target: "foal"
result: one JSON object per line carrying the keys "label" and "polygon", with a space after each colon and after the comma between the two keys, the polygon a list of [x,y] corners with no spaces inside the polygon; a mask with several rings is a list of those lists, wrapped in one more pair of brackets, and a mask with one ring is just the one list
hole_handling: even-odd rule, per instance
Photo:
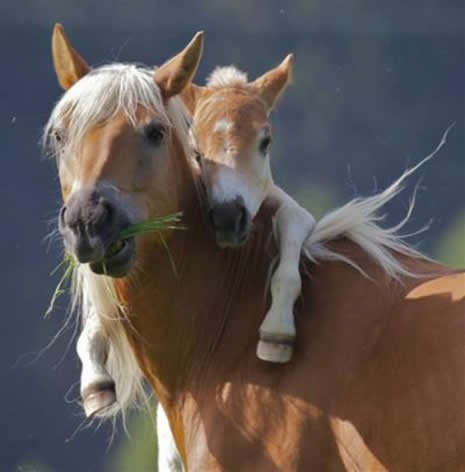
{"label": "foal", "polygon": [[278,209],[273,218],[274,233],[279,245],[279,262],[271,280],[272,304],[260,327],[260,340],[257,347],[257,356],[262,360],[279,363],[284,363],[291,360],[296,332],[293,311],[294,304],[301,291],[301,279],[299,271],[299,263],[303,245],[310,234],[315,222],[311,215],[273,182],[270,165],[271,127],[269,116],[277,100],[288,84],[292,71],[292,55],[288,55],[281,64],[249,84],[246,74],[231,66],[217,68],[208,79],[206,87],[192,85],[184,90],[182,97],[193,115],[190,137],[194,160],[199,169],[207,196],[210,221],[215,231],[217,244],[221,247],[237,247],[243,243],[250,232],[250,225],[265,199],[273,201]]}

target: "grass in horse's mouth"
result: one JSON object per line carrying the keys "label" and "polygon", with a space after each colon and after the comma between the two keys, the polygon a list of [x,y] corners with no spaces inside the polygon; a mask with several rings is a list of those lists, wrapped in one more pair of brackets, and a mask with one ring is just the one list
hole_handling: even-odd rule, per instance
{"label": "grass in horse's mouth", "polygon": [[111,244],[107,250],[105,252],[105,258],[110,258],[118,254],[125,246],[126,245],[125,240],[119,240]]}
{"label": "grass in horse's mouth", "polygon": [[[135,236],[150,232],[157,232],[160,238],[161,243],[167,251],[173,271],[176,275],[176,269],[168,247],[161,231],[169,229],[186,229],[186,227],[180,224],[182,212],[178,212],[167,216],[155,218],[134,224],[127,227],[120,232],[118,240],[111,244],[105,252],[105,258],[109,258],[114,256],[124,249],[126,240]],[[66,292],[65,285],[72,275],[73,269],[79,265],[72,255],[65,253],[63,259],[51,273],[52,276],[63,266],[64,272],[57,285],[54,292],[45,316],[48,316],[53,310],[55,303],[59,296]]]}

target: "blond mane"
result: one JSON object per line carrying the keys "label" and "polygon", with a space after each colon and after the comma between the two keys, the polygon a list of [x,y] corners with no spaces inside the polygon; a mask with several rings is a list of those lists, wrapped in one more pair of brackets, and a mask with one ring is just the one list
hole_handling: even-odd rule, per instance
{"label": "blond mane", "polygon": [[[62,157],[73,155],[89,130],[97,125],[112,119],[118,112],[124,112],[129,122],[135,126],[137,122],[136,113],[137,106],[140,105],[157,114],[159,119],[166,125],[176,129],[183,144],[187,143],[187,115],[181,100],[177,97],[171,98],[166,109],[163,103],[160,91],[153,79],[153,70],[133,64],[113,63],[92,70],[67,90],[55,106],[45,127],[42,140],[42,144],[61,161]],[[66,130],[65,145],[55,140],[56,132],[62,130]]]}
{"label": "blond mane", "polygon": [[206,86],[212,88],[217,88],[238,87],[245,86],[248,82],[248,77],[246,73],[241,71],[233,65],[228,66],[216,67],[213,71],[208,77],[206,82]]}

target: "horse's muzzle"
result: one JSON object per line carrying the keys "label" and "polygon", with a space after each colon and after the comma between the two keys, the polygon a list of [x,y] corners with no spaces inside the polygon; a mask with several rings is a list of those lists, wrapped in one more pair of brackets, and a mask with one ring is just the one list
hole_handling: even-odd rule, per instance
{"label": "horse's muzzle", "polygon": [[124,277],[131,268],[135,255],[135,245],[133,239],[119,240],[120,232],[129,225],[130,221],[125,211],[121,209],[112,187],[104,187],[100,189],[93,188],[80,189],[72,194],[60,210],[59,221],[59,230],[63,238],[66,251],[72,255],[79,263],[89,263],[91,269],[98,274],[104,274],[114,277]]}
{"label": "horse's muzzle", "polygon": [[222,248],[229,247],[239,247],[247,241],[248,236],[251,225],[251,219],[250,215],[241,197],[234,200],[212,205],[209,211],[209,216],[210,222],[215,232],[216,240],[217,244]]}

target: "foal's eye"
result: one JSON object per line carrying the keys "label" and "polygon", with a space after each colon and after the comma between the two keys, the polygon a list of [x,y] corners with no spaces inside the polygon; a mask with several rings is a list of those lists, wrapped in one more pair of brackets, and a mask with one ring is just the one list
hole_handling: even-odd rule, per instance
{"label": "foal's eye", "polygon": [[271,143],[271,138],[270,136],[266,136],[262,138],[259,145],[259,149],[262,154],[265,155],[267,154],[269,147]]}
{"label": "foal's eye", "polygon": [[144,132],[146,137],[152,145],[157,145],[161,144],[166,133],[166,127],[159,123],[149,123],[145,128]]}
{"label": "foal's eye", "polygon": [[196,150],[193,150],[192,158],[193,156],[193,158],[197,163],[199,166],[201,163],[202,157],[200,152]]}

